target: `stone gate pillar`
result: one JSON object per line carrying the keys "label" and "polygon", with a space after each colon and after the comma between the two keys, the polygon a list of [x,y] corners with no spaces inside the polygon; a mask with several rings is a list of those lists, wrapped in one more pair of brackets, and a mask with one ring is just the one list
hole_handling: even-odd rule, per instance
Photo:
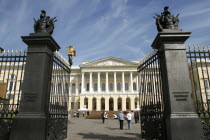
{"label": "stone gate pillar", "polygon": [[187,59],[186,54],[186,49],[184,43],[190,36],[191,32],[184,32],[180,30],[176,30],[164,29],[163,31],[158,33],[152,45],[153,48],[163,53],[161,59],[161,69],[163,85],[164,96],[164,102],[166,113],[166,120],[167,140],[201,140],[203,135],[201,121],[198,116],[195,112],[193,103],[191,83],[189,77],[189,72]]}
{"label": "stone gate pillar", "polygon": [[51,80],[52,69],[53,59],[53,52],[60,49],[60,47],[52,37],[51,35],[44,33],[34,33],[27,36],[22,36],[22,41],[28,45],[27,58],[25,68],[24,78],[23,82],[21,100],[20,107],[20,111],[14,119],[13,126],[11,132],[10,140],[46,140],[47,122],[46,124],[47,119],[49,99]]}

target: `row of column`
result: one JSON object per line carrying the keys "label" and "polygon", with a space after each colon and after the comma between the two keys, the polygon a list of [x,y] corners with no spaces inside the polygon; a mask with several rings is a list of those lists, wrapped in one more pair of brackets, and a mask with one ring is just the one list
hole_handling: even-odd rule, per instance
{"label": "row of column", "polygon": [[[89,86],[89,91],[92,92],[93,90],[93,84],[92,86],[93,81],[92,76],[93,78],[93,74],[94,73],[90,72],[89,84],[90,88]],[[82,93],[86,92],[85,91],[85,87],[84,89],[85,83],[85,74],[83,71],[82,76],[82,86],[81,84]],[[125,74],[126,73],[122,72],[122,91],[124,94],[125,90]],[[114,72],[114,92],[117,92],[117,72]],[[133,92],[133,72],[130,72],[130,91]],[[101,87],[100,78],[100,74],[102,73],[98,72],[98,91],[99,93],[101,89],[100,85]],[[106,72],[106,82],[105,86],[106,85],[105,89],[107,89],[104,91],[108,92],[108,78],[109,80],[108,72]],[[137,80],[136,84],[138,85],[138,77],[137,75]],[[138,86],[137,87],[138,89]]]}
{"label": "row of column", "polygon": [[[118,111],[118,98],[113,98],[113,111]],[[96,111],[101,111],[101,99],[96,99]],[[122,111],[126,111],[126,99],[124,98],[123,97],[121,101]],[[131,98],[130,101],[130,109],[132,110],[136,108],[135,105],[135,99]],[[93,105],[92,107],[93,103],[92,98],[89,98],[88,101],[88,108],[91,112],[93,107]],[[109,98],[105,98],[105,111],[109,111]],[[84,98],[80,98],[80,108],[81,108],[85,105],[84,100]]]}

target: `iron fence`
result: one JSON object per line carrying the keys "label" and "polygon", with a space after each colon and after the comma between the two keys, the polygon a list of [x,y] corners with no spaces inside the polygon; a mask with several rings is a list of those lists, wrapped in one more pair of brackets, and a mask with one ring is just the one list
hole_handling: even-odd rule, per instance
{"label": "iron fence", "polygon": [[160,64],[161,52],[158,52],[154,51],[143,60],[138,68],[139,78],[139,98],[140,104],[141,110],[140,108],[141,126],[141,134],[143,139],[147,139],[164,140],[166,139],[165,115],[164,102],[163,98],[162,81],[161,75]]}
{"label": "iron fence", "polygon": [[68,99],[69,95],[70,75],[70,68],[69,64],[60,54],[56,53],[54,53],[53,64],[52,68],[51,85],[50,97],[48,109],[47,128],[47,139],[52,140],[63,139],[67,137],[67,133],[68,115]]}
{"label": "iron fence", "polygon": [[196,46],[191,47],[189,46],[188,48],[187,55],[189,67],[191,83],[192,87],[193,94],[194,104],[195,109],[198,114],[198,115],[202,120],[204,132],[206,139],[210,139],[210,92],[210,82],[209,84],[210,76],[210,55],[209,46],[205,47],[194,47]]}
{"label": "iron fence", "polygon": [[4,51],[0,52],[0,138],[1,140],[5,140],[9,139],[9,136],[11,128],[13,118],[18,114],[21,96],[21,87],[23,79],[25,66],[26,58],[26,51],[11,51],[7,50],[9,51]]}

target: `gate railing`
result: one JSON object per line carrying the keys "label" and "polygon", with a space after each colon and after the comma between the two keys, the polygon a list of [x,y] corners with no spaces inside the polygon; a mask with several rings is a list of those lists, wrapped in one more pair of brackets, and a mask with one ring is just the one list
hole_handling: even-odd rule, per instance
{"label": "gate railing", "polygon": [[141,134],[143,139],[159,139],[163,140],[166,139],[165,117],[165,113],[163,96],[162,83],[160,66],[160,62],[161,52],[159,52],[153,51],[147,58],[143,60],[138,68],[139,76],[139,90],[140,104],[141,110],[140,108],[141,124]]}
{"label": "gate railing", "polygon": [[6,51],[0,52],[0,138],[1,140],[5,140],[9,138],[9,136],[11,128],[13,118],[18,114],[21,96],[21,87],[23,79],[25,66],[26,58],[26,51],[8,51],[10,50]]}
{"label": "gate railing", "polygon": [[50,100],[49,102],[47,124],[48,124],[47,129],[47,139],[62,139],[67,138],[67,134],[68,116],[68,106],[70,78],[70,68],[69,64],[60,54],[56,52],[54,54],[52,70],[51,85]]}
{"label": "gate railing", "polygon": [[193,94],[194,104],[195,109],[199,116],[202,120],[204,132],[206,139],[210,139],[210,82],[209,84],[210,76],[210,48],[209,46],[205,47],[194,47],[196,46],[191,47],[189,46],[188,48],[187,55],[189,67],[191,83],[192,87]]}

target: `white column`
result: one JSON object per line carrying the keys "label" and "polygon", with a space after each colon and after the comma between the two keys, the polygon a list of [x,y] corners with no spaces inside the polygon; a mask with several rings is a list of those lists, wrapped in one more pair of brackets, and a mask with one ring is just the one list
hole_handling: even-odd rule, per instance
{"label": "white column", "polygon": [[124,72],[122,72],[122,91],[124,94],[125,90],[125,85],[124,76]]}
{"label": "white column", "polygon": [[130,72],[130,92],[133,93],[133,72]]}
{"label": "white column", "polygon": [[106,93],[108,93],[108,72],[106,72]]}
{"label": "white column", "polygon": [[92,72],[90,72],[90,76],[89,87],[89,91],[92,92],[93,91],[92,88]]}
{"label": "white column", "polygon": [[114,72],[114,90],[115,94],[117,91],[117,87],[116,76],[116,72]]}
{"label": "white column", "polygon": [[82,80],[81,89],[81,93],[84,93],[84,77],[85,73],[83,71],[82,73]]}
{"label": "white column", "polygon": [[[139,88],[139,78],[138,73],[136,79],[136,84],[137,86],[136,87],[138,92]],[[140,84],[141,84],[141,83],[140,82]]]}
{"label": "white column", "polygon": [[100,85],[101,85],[100,80],[100,72],[98,72],[98,92],[99,94],[101,90]]}
{"label": "white column", "polygon": [[78,95],[79,89],[78,76],[77,74],[76,77],[76,88],[75,86],[76,90],[76,95]]}

